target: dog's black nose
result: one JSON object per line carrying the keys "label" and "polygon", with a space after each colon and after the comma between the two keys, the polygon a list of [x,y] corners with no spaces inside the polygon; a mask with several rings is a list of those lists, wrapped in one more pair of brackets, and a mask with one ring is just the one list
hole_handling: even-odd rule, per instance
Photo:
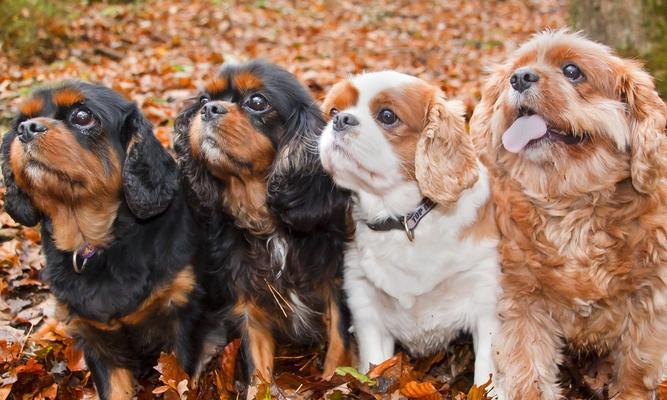
{"label": "dog's black nose", "polygon": [[515,73],[511,75],[510,82],[514,89],[521,93],[530,88],[533,83],[539,81],[539,76],[531,70],[527,68],[522,68],[515,71]]}
{"label": "dog's black nose", "polygon": [[18,134],[19,140],[23,143],[27,143],[33,140],[38,133],[43,133],[48,130],[46,126],[36,121],[32,120],[28,120],[23,122],[19,124],[18,129]]}
{"label": "dog's black nose", "polygon": [[342,132],[347,130],[354,126],[359,125],[359,122],[355,116],[349,113],[338,113],[333,118],[333,127],[335,131]]}
{"label": "dog's black nose", "polygon": [[218,102],[209,102],[204,105],[201,111],[203,121],[209,121],[214,119],[222,115],[227,113],[228,111],[224,106],[224,105]]}

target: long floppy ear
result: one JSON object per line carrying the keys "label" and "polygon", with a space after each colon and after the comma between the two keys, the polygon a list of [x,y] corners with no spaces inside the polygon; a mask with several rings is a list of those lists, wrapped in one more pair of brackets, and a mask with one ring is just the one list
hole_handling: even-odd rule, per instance
{"label": "long floppy ear", "polygon": [[175,162],[153,134],[152,126],[134,104],[131,112],[125,121],[123,137],[127,138],[127,147],[123,170],[123,187],[126,201],[133,214],[140,219],[150,218],[166,210],[170,203],[178,186],[178,173]]}
{"label": "long floppy ear", "polygon": [[446,101],[441,93],[437,92],[432,100],[428,114],[426,125],[417,144],[415,160],[415,168],[417,181],[422,194],[436,202],[447,207],[454,205],[464,190],[470,188],[477,181],[479,173],[476,153],[470,135],[466,132],[463,103],[456,101]]}
{"label": "long floppy ear", "polygon": [[307,232],[319,226],[328,226],[332,218],[343,218],[347,201],[347,192],[337,188],[331,178],[322,168],[317,150],[317,141],[324,124],[320,111],[313,105],[299,110],[295,110],[286,125],[290,136],[287,142],[281,145],[268,182],[268,191],[267,202],[270,210],[293,230]]}
{"label": "long floppy ear", "polygon": [[14,175],[9,162],[10,146],[15,137],[14,132],[9,132],[4,135],[2,142],[2,170],[5,188],[4,207],[8,214],[17,222],[26,226],[33,226],[40,222],[42,217],[40,212],[34,206],[26,193],[17,186]]}
{"label": "long floppy ear", "polygon": [[617,87],[620,91],[620,95],[627,104],[627,108],[630,130],[631,177],[634,188],[641,193],[648,194],[652,193],[660,180],[666,176],[667,168],[667,161],[665,136],[667,132],[667,108],[658,95],[651,76],[641,68],[637,62],[630,60],[623,60],[623,71],[619,75],[619,81]]}
{"label": "long floppy ear", "polygon": [[497,64],[482,86],[482,95],[480,103],[476,106],[470,121],[470,134],[475,148],[481,160],[489,165],[493,163],[496,157],[495,146],[491,128],[491,123],[494,111],[494,106],[500,94],[504,82],[502,78],[504,66]]}

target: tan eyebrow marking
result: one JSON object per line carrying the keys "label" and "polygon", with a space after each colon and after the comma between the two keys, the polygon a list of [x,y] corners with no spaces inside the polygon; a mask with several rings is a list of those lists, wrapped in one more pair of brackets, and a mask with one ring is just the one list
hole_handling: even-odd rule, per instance
{"label": "tan eyebrow marking", "polygon": [[43,109],[44,103],[42,99],[38,97],[34,97],[26,101],[20,106],[19,111],[24,115],[28,117],[33,117],[38,115],[41,111]]}
{"label": "tan eyebrow marking", "polygon": [[208,93],[220,93],[224,91],[227,87],[227,81],[223,79],[217,78],[214,79],[206,83],[205,88]]}
{"label": "tan eyebrow marking", "polygon": [[69,107],[83,101],[85,97],[79,91],[72,89],[68,88],[64,88],[57,91],[53,94],[53,101],[56,106],[61,107]]}
{"label": "tan eyebrow marking", "polygon": [[234,76],[234,83],[236,87],[242,90],[255,89],[259,89],[263,83],[260,77],[250,72],[240,72]]}

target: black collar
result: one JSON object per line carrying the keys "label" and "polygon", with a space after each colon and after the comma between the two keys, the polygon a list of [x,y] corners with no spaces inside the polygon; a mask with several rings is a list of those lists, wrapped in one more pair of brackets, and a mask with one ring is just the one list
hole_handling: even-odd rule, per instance
{"label": "black collar", "polygon": [[399,218],[391,218],[381,221],[373,223],[364,222],[370,229],[376,231],[380,231],[401,230],[405,231],[407,236],[410,241],[413,241],[415,236],[414,231],[420,222],[437,204],[429,198],[423,198],[422,201],[416,209],[410,213]]}

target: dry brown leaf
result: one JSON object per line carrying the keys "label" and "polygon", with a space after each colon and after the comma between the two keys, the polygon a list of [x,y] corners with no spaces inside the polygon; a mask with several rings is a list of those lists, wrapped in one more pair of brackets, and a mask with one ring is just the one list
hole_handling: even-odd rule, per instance
{"label": "dry brown leaf", "polygon": [[432,395],[437,393],[437,390],[431,382],[424,382],[410,381],[400,388],[400,393],[407,397],[414,398],[421,398]]}

